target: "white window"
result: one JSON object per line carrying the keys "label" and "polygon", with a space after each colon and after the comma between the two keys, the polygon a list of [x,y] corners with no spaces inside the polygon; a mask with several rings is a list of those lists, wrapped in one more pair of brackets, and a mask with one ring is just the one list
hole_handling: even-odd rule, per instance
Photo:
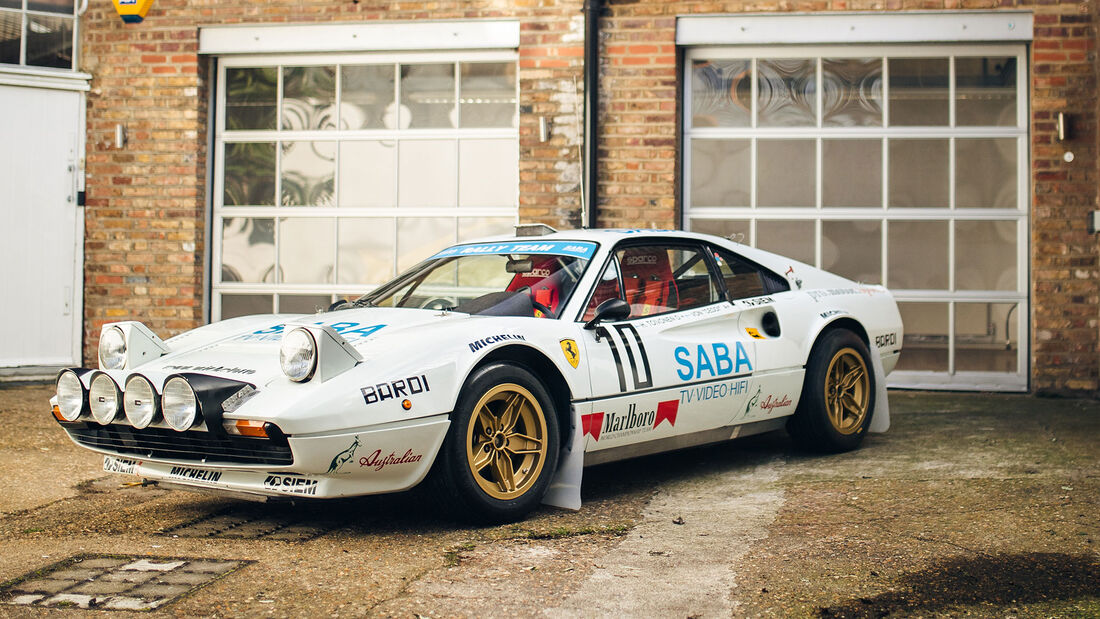
{"label": "white window", "polygon": [[76,32],[77,28],[76,9],[79,0],[0,0],[0,64],[19,65],[38,68],[74,69],[74,51],[76,47]]}
{"label": "white window", "polygon": [[1028,163],[1027,56],[1024,44],[970,44],[944,45],[789,45],[692,47],[684,57],[684,228],[743,239],[745,243],[786,255],[856,280],[887,285],[898,298],[905,326],[904,351],[891,385],[1022,390],[1027,388]]}
{"label": "white window", "polygon": [[313,312],[330,304],[335,298],[360,295],[449,244],[473,237],[510,232],[518,212],[518,106],[515,51],[469,51],[442,53],[367,53],[283,56],[229,56],[219,62],[215,151],[213,320],[265,312]]}

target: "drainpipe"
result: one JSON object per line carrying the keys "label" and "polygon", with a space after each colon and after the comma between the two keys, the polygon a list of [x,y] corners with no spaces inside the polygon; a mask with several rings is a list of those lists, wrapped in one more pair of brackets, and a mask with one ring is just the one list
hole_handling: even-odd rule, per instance
{"label": "drainpipe", "polygon": [[597,161],[598,110],[599,32],[599,18],[602,7],[602,0],[585,0],[583,9],[585,21],[584,76],[584,106],[585,116],[584,139],[584,182],[582,191],[585,193],[584,202],[587,208],[587,221],[582,223],[583,227],[597,228]]}

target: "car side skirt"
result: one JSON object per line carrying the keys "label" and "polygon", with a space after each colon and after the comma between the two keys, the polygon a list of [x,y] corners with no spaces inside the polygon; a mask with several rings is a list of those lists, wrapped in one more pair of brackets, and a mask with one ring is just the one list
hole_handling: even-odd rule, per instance
{"label": "car side skirt", "polygon": [[788,420],[786,416],[739,425],[722,427],[710,430],[605,449],[586,453],[584,460],[584,467],[646,456],[658,453],[724,442],[737,438],[759,434],[783,428]]}

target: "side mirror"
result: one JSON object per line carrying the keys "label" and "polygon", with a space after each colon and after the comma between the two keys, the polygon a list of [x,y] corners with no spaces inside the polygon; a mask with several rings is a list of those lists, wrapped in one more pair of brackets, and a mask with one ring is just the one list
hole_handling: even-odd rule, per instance
{"label": "side mirror", "polygon": [[612,298],[603,302],[597,307],[593,318],[585,324],[584,328],[590,330],[596,328],[600,322],[607,321],[617,321],[626,319],[630,315],[631,309],[630,305],[621,298]]}

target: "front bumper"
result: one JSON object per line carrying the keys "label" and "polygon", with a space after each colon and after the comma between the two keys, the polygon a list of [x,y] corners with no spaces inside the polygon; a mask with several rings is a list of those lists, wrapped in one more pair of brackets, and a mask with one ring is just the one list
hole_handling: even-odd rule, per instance
{"label": "front bumper", "polygon": [[417,485],[430,469],[449,426],[447,415],[438,415],[381,428],[321,436],[287,437],[289,448],[293,455],[292,462],[282,466],[252,465],[195,460],[172,460],[153,458],[83,445],[104,454],[104,471],[129,474],[187,489],[215,491],[248,497],[263,496],[281,496],[312,498],[332,498],[402,491]]}

